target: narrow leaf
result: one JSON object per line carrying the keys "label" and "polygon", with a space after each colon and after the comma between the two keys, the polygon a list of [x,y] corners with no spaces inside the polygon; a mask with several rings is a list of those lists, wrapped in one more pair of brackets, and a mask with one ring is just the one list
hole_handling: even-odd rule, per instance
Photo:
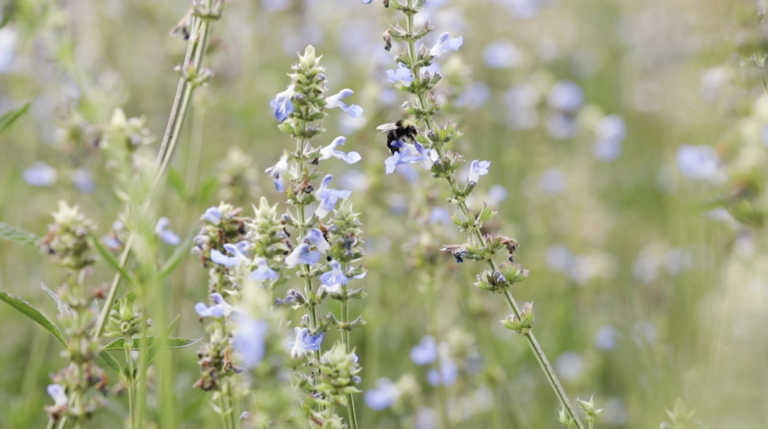
{"label": "narrow leaf", "polygon": [[69,311],[69,306],[61,300],[59,296],[54,292],[48,288],[47,288],[45,284],[41,283],[41,287],[48,297],[49,299],[60,313],[61,314],[67,314]]}
{"label": "narrow leaf", "polygon": [[66,343],[58,327],[54,323],[38,310],[28,303],[21,299],[15,296],[0,290],[0,299],[16,309],[34,321],[54,335],[62,344],[66,344]]}
{"label": "narrow leaf", "polygon": [[[204,338],[193,339],[177,338],[168,338],[165,342],[168,348],[181,348],[196,344]],[[104,348],[104,350],[124,350],[124,346],[125,342],[123,338],[118,338],[108,344]],[[143,342],[141,338],[134,338],[131,350],[142,350],[142,342]],[[157,339],[157,337],[152,336],[147,338],[146,343],[150,349]]]}
{"label": "narrow leaf", "polygon": [[[159,341],[152,344],[149,349],[147,353],[148,354],[147,365],[151,365],[153,361],[160,349],[160,343]],[[180,314],[177,315],[167,328],[165,334],[165,338],[169,338],[175,326],[180,319]]]}
{"label": "narrow leaf", "polygon": [[11,109],[0,115],[0,133],[4,132],[7,129],[20,117],[28,110],[31,104],[31,100],[19,106]]}
{"label": "narrow leaf", "polygon": [[104,350],[102,350],[98,356],[99,360],[106,366],[113,370],[116,374],[122,378],[123,374],[122,372],[122,368],[120,364],[111,354]]}
{"label": "narrow leaf", "polygon": [[112,253],[103,243],[99,238],[93,235],[89,235],[90,239],[89,241],[107,263],[109,265],[116,271],[120,273],[121,277],[127,281],[131,285],[134,283],[133,278],[120,264],[120,263],[115,257]]}
{"label": "narrow leaf", "polygon": [[160,269],[158,274],[160,279],[164,279],[175,271],[175,270],[179,265],[189,254],[193,239],[187,238],[181,244],[177,246],[174,252],[170,257],[163,265]]}
{"label": "narrow leaf", "polygon": [[15,242],[19,244],[30,245],[35,245],[37,238],[34,234],[8,224],[0,222],[0,239],[2,239]]}

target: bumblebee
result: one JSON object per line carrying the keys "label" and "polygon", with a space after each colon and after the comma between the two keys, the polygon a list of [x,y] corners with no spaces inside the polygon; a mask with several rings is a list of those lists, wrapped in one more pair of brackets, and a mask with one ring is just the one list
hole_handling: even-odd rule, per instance
{"label": "bumblebee", "polygon": [[376,129],[382,133],[387,133],[387,147],[393,155],[400,150],[400,147],[394,142],[408,139],[413,143],[419,132],[416,124],[408,120],[400,120],[395,123],[389,123],[381,125]]}

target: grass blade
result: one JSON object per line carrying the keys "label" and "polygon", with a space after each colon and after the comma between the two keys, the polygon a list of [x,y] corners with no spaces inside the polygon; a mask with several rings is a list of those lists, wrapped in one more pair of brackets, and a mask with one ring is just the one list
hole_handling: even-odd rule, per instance
{"label": "grass blade", "polygon": [[34,321],[54,335],[62,344],[66,344],[66,343],[58,327],[42,313],[30,304],[23,300],[15,296],[0,290],[0,299],[16,309]]}

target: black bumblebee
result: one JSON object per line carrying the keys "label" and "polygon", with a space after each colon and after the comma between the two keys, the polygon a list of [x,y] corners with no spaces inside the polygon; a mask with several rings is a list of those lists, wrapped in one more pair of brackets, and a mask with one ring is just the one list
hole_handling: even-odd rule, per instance
{"label": "black bumblebee", "polygon": [[413,143],[418,135],[418,129],[415,123],[408,120],[400,120],[395,123],[390,123],[384,124],[376,128],[382,133],[387,133],[387,146],[393,155],[401,149],[397,144],[393,144],[397,141],[403,141],[404,139],[408,139]]}

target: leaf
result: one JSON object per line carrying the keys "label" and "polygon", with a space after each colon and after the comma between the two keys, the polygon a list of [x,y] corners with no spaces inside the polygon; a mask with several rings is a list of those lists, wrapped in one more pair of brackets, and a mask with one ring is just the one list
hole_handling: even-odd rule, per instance
{"label": "leaf", "polygon": [[218,179],[215,177],[210,177],[201,183],[198,189],[196,201],[207,201],[212,196],[213,192],[217,189],[218,185]]}
{"label": "leaf", "polygon": [[[148,354],[147,365],[150,365],[153,361],[157,354],[160,349],[159,342],[155,342],[149,349],[147,353]],[[180,314],[177,315],[167,328],[165,333],[165,337],[168,338],[173,330],[175,326],[180,319]]]}
{"label": "leaf", "polygon": [[31,245],[35,245],[37,238],[34,234],[29,232],[5,223],[0,222],[0,239],[4,239],[6,240],[15,242],[19,244]]}
{"label": "leaf", "polygon": [[167,181],[171,188],[173,188],[181,200],[186,200],[187,194],[185,180],[180,172],[176,168],[171,168],[168,172]]}
{"label": "leaf", "polygon": [[48,288],[47,288],[45,284],[41,283],[41,287],[48,297],[51,302],[52,302],[59,312],[61,314],[67,314],[69,311],[69,306],[61,300],[59,296],[54,292]]}
{"label": "leaf", "polygon": [[4,132],[7,129],[20,117],[28,110],[31,104],[31,100],[19,106],[11,109],[0,115],[0,133]]}
{"label": "leaf", "polygon": [[[165,341],[168,348],[181,348],[193,345],[203,340],[203,337],[196,339],[174,338],[169,338]],[[104,350],[124,350],[124,346],[125,342],[123,338],[118,338],[108,344],[104,348]],[[131,350],[141,350],[142,342],[143,342],[141,338],[134,338]],[[149,348],[152,347],[157,339],[157,337],[152,336],[148,337],[146,342]]]}
{"label": "leaf", "polygon": [[98,356],[99,360],[106,366],[113,370],[116,374],[122,378],[123,376],[122,368],[119,362],[109,353],[105,350],[102,350]]}
{"label": "leaf", "polygon": [[159,270],[158,275],[160,279],[164,279],[171,274],[188,255],[193,241],[187,237],[181,244],[177,246],[174,252]]}
{"label": "leaf", "polygon": [[133,277],[122,267],[120,263],[117,259],[107,247],[94,235],[90,235],[90,240],[89,241],[96,249],[102,257],[115,271],[119,272],[122,278],[126,280],[129,284],[133,285],[134,281]]}
{"label": "leaf", "polygon": [[58,327],[54,323],[38,310],[28,303],[17,297],[0,290],[0,299],[16,309],[40,325],[54,335],[62,344],[66,344],[66,343]]}

